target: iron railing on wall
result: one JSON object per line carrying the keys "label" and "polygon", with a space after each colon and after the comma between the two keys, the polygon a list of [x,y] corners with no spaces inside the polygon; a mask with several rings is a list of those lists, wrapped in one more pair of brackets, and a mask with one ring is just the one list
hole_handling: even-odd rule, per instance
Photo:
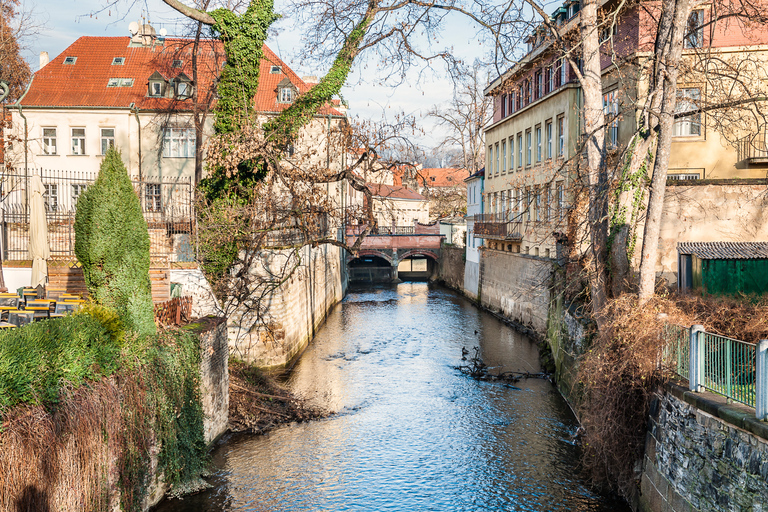
{"label": "iron railing on wall", "polygon": [[766,139],[768,133],[764,129],[740,139],[736,142],[737,148],[737,162],[742,162],[745,160],[758,158],[763,159],[768,159],[768,139]]}
{"label": "iron railing on wall", "polygon": [[[96,173],[37,169],[17,169],[10,172],[0,172],[0,209],[2,213],[2,257],[7,260],[28,260],[27,248],[29,241],[29,213],[27,193],[31,176],[36,173],[41,176],[45,189],[46,216],[51,257],[55,259],[74,259],[74,219],[78,197],[96,180]],[[144,176],[132,178],[132,184],[140,200],[143,213],[149,228],[152,257],[167,257],[173,261],[194,261],[193,235],[195,230],[194,191],[191,178],[181,177],[176,178]]]}
{"label": "iron railing on wall", "polygon": [[760,419],[768,419],[768,340],[763,340],[757,344],[753,344],[704,331],[702,326],[695,325],[690,328],[669,324],[663,328],[664,348],[664,362],[673,368],[676,374],[689,381],[689,388],[693,391],[701,391],[706,389],[748,406],[756,409],[756,416]]}

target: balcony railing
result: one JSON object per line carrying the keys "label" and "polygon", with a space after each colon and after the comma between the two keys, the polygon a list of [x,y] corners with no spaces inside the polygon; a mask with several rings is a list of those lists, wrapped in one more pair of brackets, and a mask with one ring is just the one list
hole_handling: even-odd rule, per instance
{"label": "balcony railing", "polygon": [[764,163],[768,163],[768,133],[766,130],[761,130],[756,133],[747,136],[737,141],[737,162]]}
{"label": "balcony railing", "polygon": [[522,221],[518,220],[509,220],[509,212],[494,214],[478,214],[474,216],[474,226],[473,233],[476,238],[483,238],[518,241],[522,240]]}

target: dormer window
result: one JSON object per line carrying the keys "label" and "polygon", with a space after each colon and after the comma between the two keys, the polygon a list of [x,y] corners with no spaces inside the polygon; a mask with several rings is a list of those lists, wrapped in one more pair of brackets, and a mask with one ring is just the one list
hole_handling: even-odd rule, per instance
{"label": "dormer window", "polygon": [[131,78],[122,78],[124,79],[120,79],[120,83],[119,86],[122,87],[132,87],[133,85],[134,80]]}
{"label": "dormer window", "polygon": [[192,96],[192,84],[190,79],[184,73],[180,73],[179,76],[174,79],[175,93],[176,97],[180,99],[184,99],[188,98]]}
{"label": "dormer window", "polygon": [[284,87],[279,89],[279,103],[291,103],[293,100],[293,89],[290,87]]}
{"label": "dormer window", "polygon": [[281,67],[276,65],[272,65],[270,69],[270,74],[280,74],[282,70],[281,71]]}
{"label": "dormer window", "polygon": [[69,56],[64,59],[64,64],[67,65],[74,65],[77,59],[78,58],[73,56]]}
{"label": "dormer window", "polygon": [[165,92],[166,82],[165,78],[158,72],[156,71],[149,77],[148,90],[148,96],[153,97],[163,97]]}
{"label": "dormer window", "polygon": [[279,103],[292,103],[296,99],[298,91],[294,85],[286,78],[278,84],[277,89],[277,98]]}
{"label": "dormer window", "polygon": [[177,85],[177,95],[181,97],[185,97],[191,95],[191,92],[189,83],[185,82],[178,82]]}
{"label": "dormer window", "polygon": [[172,64],[172,68],[180,68],[183,66],[183,62],[184,61],[176,59],[178,60],[173,60]]}
{"label": "dormer window", "polygon": [[114,59],[113,57],[112,65],[124,65],[125,59],[124,57],[115,57]]}
{"label": "dormer window", "polygon": [[116,78],[110,78],[108,81],[107,87],[118,87],[119,85],[120,79]]}

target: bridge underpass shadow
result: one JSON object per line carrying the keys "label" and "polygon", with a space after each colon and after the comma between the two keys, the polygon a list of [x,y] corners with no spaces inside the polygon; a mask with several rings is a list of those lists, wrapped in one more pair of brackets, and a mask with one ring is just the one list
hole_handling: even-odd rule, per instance
{"label": "bridge underpass shadow", "polygon": [[409,257],[397,262],[396,266],[385,258],[373,255],[363,255],[348,262],[349,277],[350,283],[387,283],[403,281],[429,281],[435,273],[437,266],[434,260],[421,256]]}

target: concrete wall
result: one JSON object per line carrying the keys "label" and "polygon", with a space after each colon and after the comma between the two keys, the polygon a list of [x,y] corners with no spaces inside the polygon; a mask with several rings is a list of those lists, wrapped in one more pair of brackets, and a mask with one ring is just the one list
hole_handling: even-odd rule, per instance
{"label": "concrete wall", "polygon": [[[674,388],[658,401],[651,417],[641,484],[640,510],[657,512],[724,511],[757,511],[768,510],[768,443],[765,438],[738,427],[725,420],[691,405],[684,400],[686,393],[680,388]],[[723,405],[710,408],[710,412],[718,414],[718,410],[735,407]]]}
{"label": "concrete wall", "polygon": [[768,198],[765,179],[753,182],[743,182],[730,183],[726,182],[667,186],[660,235],[659,258],[656,269],[668,280],[670,285],[677,285],[677,242],[706,242],[721,241],[736,242],[768,240]]}
{"label": "concrete wall", "polygon": [[485,247],[481,250],[480,265],[480,302],[491,309],[500,310],[504,316],[528,326],[541,333],[546,332],[547,320],[550,296],[548,287],[552,270],[552,260],[533,257],[527,255],[494,250]]}
{"label": "concrete wall", "polygon": [[464,283],[463,287],[465,295],[473,299],[478,299],[479,275],[479,262],[468,261],[465,262],[464,273]]}
{"label": "concrete wall", "polygon": [[438,267],[438,279],[451,288],[463,291],[464,287],[464,276],[465,272],[464,249],[450,246],[443,246],[441,256]]}
{"label": "concrete wall", "polygon": [[[331,308],[343,298],[347,281],[343,250],[334,246],[324,245],[317,248],[304,247],[298,251],[300,262],[294,273],[283,283],[273,290],[263,290],[263,297],[256,303],[237,305],[229,316],[228,330],[230,351],[233,356],[261,367],[276,367],[285,365],[304,349],[326,317]],[[264,276],[269,272],[279,275],[288,258],[290,250],[263,251],[261,266],[253,272]]]}
{"label": "concrete wall", "polygon": [[210,284],[205,277],[201,268],[194,266],[187,268],[171,267],[170,274],[170,280],[172,284],[180,284],[182,288],[181,293],[182,296],[192,296],[193,300],[191,313],[193,318],[202,318],[211,315],[222,315],[223,311],[217,299],[214,294]]}

